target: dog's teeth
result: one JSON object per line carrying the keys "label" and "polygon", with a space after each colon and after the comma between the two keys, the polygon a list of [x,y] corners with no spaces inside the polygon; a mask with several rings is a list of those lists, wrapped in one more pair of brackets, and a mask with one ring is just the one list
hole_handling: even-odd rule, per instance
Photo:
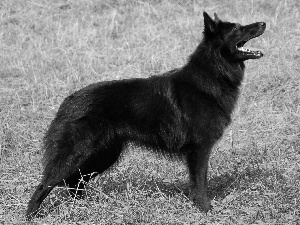
{"label": "dog's teeth", "polygon": [[254,52],[249,49],[243,47],[239,47],[238,50],[244,52],[250,52],[248,53]]}
{"label": "dog's teeth", "polygon": [[246,48],[240,47],[241,48],[237,48],[241,51],[246,52],[250,52],[250,50]]}

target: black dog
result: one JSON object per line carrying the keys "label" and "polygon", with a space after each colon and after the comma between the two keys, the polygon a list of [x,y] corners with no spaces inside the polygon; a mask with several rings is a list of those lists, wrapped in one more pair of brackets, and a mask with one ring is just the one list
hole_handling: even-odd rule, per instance
{"label": "black dog", "polygon": [[[100,174],[116,163],[123,149],[130,143],[150,148],[165,155],[184,157],[187,162],[191,183],[191,197],[200,208],[205,212],[210,209],[210,200],[207,193],[207,173],[208,163],[212,147],[221,137],[225,129],[231,121],[231,115],[237,100],[241,83],[244,73],[244,61],[250,59],[257,59],[264,55],[259,51],[253,51],[242,47],[247,41],[262,34],[267,26],[263,21],[245,26],[236,23],[222,22],[216,15],[214,20],[210,18],[208,14],[204,12],[204,26],[203,39],[189,59],[186,65],[181,68],[170,71],[160,76],[155,76],[144,79],[133,79],[95,83],[84,88],[67,97],[61,105],[44,138],[44,150],[45,148],[43,178],[33,195],[29,203],[26,216],[29,221],[37,214],[39,206],[53,188],[58,185],[67,184],[78,195],[82,194],[80,189],[84,188],[83,182],[78,184],[81,175],[96,172]],[[85,176],[84,179],[87,183],[91,177]]]}

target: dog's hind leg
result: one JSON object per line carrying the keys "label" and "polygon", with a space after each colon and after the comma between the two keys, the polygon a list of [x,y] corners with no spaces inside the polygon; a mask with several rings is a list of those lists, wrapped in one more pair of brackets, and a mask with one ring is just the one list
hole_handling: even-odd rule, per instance
{"label": "dog's hind leg", "polygon": [[191,191],[191,196],[194,202],[205,212],[209,211],[211,207],[211,201],[208,196],[207,178],[207,174],[209,158],[211,149],[210,147],[204,148],[204,146],[194,145],[193,146],[189,146],[189,150],[187,156],[187,161],[190,175],[190,179],[192,184]]}
{"label": "dog's hind leg", "polygon": [[75,157],[71,156],[62,159],[58,154],[54,158],[47,162],[43,174],[43,178],[41,183],[37,187],[28,204],[26,215],[27,220],[31,220],[38,212],[38,209],[43,201],[55,186],[61,184],[64,179],[69,177],[73,170],[74,171],[78,164],[80,165],[84,160],[79,156]]}
{"label": "dog's hind leg", "polygon": [[28,204],[28,207],[26,213],[26,218],[27,220],[31,220],[38,212],[38,209],[43,201],[51,191],[61,180],[59,179],[49,179],[47,180],[43,179],[43,180],[37,187]]}
{"label": "dog's hind leg", "polygon": [[64,179],[64,184],[67,185],[69,193],[70,193],[72,197],[78,198],[78,199],[83,197],[83,192],[85,188],[85,184],[90,181],[89,180],[97,175],[96,173],[91,173],[89,174],[85,171],[87,170],[81,171],[79,168],[78,171],[70,176],[69,178]]}
{"label": "dog's hind leg", "polygon": [[[97,174],[93,172],[102,173],[117,161],[123,148],[123,144],[114,137],[109,143],[105,143],[105,147],[99,145],[95,151],[90,151],[89,155],[80,154],[74,155],[71,154],[65,158],[61,157],[59,154],[50,161],[47,164],[44,171],[44,176],[42,182],[38,186],[31,199],[29,202],[26,214],[27,220],[31,220],[38,212],[38,208],[53,188],[58,185],[66,183],[70,188],[71,193],[75,196],[79,196],[84,188],[84,184]],[[84,144],[84,148],[91,147]],[[77,149],[75,152],[82,152]],[[81,182],[83,176],[83,182]]]}
{"label": "dog's hind leg", "polygon": [[123,149],[123,144],[115,139],[109,143],[111,144],[104,147],[99,147],[96,153],[92,155],[80,166],[76,172],[67,178],[65,178],[65,182],[69,188],[69,191],[72,196],[78,198],[82,197],[83,192],[85,185],[89,180],[102,173],[108,169],[114,164],[118,161],[120,155]]}

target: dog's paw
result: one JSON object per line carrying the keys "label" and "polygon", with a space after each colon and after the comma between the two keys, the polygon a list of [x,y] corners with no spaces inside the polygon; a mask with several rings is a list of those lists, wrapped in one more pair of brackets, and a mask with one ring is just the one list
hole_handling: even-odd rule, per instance
{"label": "dog's paw", "polygon": [[202,211],[206,213],[210,210],[212,209],[211,200],[206,196],[191,193],[191,196],[190,197],[196,206]]}

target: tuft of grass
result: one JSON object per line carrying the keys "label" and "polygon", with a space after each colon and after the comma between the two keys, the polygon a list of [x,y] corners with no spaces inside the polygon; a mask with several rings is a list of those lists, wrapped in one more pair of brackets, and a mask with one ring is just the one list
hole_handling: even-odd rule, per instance
{"label": "tuft of grass", "polygon": [[53,1],[1,0],[0,5],[0,179],[0,224],[17,224],[25,222],[24,215],[29,198],[41,178],[41,156],[40,144],[44,133],[63,99],[71,93],[93,82],[153,75],[181,66],[200,41],[203,28],[202,10],[211,14],[217,12],[221,19],[239,22],[243,24],[259,21],[267,21],[267,29],[264,35],[247,43],[264,50],[265,55],[262,59],[246,61],[246,74],[238,104],[233,117],[233,121],[220,143],[215,147],[210,161],[209,186],[214,208],[207,214],[201,213],[185,195],[188,191],[186,167],[180,162],[166,160],[142,149],[130,146],[119,165],[94,180],[86,189],[87,197],[83,200],[75,200],[62,195],[62,188],[56,188],[42,206],[47,217],[34,220],[39,224],[207,224],[298,224],[300,220],[300,169],[300,85],[299,81],[300,31],[299,4],[297,0],[278,1],[247,0],[219,2],[201,0],[178,2],[168,0],[160,1],[145,1],[83,0],[73,1],[57,0]]}

